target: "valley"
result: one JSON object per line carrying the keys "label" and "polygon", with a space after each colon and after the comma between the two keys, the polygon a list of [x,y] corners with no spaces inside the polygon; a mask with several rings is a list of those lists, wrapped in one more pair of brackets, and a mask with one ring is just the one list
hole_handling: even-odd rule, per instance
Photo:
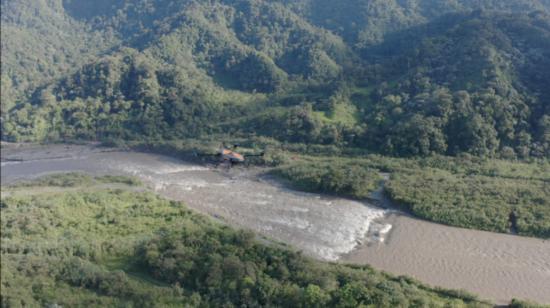
{"label": "valley", "polygon": [[508,305],[514,308],[533,308],[550,302],[550,0],[1,0],[0,140],[1,144],[1,307],[315,307],[484,307]]}
{"label": "valley", "polygon": [[194,210],[230,225],[255,231],[269,239],[284,243],[317,259],[358,264],[368,264],[391,273],[412,276],[426,283],[443,287],[468,290],[499,303],[507,303],[513,298],[529,299],[543,303],[550,302],[547,291],[550,279],[550,243],[546,240],[456,228],[418,220],[392,208],[382,209],[366,202],[310,193],[297,192],[287,188],[258,168],[245,169],[217,170],[161,155],[119,151],[103,147],[69,145],[21,146],[8,145],[2,148],[2,184],[7,184],[60,172],[83,172],[95,175],[108,174],[131,175],[142,181],[153,191],[172,200],[182,201]]}

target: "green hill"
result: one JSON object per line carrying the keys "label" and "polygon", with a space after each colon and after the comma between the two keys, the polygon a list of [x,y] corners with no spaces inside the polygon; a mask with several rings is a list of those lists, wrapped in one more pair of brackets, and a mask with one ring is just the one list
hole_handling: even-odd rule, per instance
{"label": "green hill", "polygon": [[14,141],[76,139],[174,139],[226,133],[239,137],[258,135],[291,142],[361,147],[375,152],[401,156],[469,153],[480,156],[509,158],[546,157],[550,156],[549,67],[550,18],[546,1],[337,1],[175,1],[155,0],[127,1],[100,1],[92,8],[85,0],[30,2],[20,0],[2,3],[6,43],[2,43],[2,139]]}

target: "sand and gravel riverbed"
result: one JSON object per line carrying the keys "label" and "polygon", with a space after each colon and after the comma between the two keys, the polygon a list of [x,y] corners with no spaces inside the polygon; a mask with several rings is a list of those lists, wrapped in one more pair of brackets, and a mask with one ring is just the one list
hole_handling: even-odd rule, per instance
{"label": "sand and gravel riverbed", "polygon": [[1,179],[3,185],[19,180],[35,178],[46,174],[62,172],[85,172],[95,174],[123,174],[136,176],[158,193],[171,199],[184,201],[189,207],[235,226],[249,229],[304,251],[308,255],[322,260],[368,264],[391,273],[409,275],[431,285],[468,290],[499,303],[507,303],[513,297],[527,299],[550,304],[550,241],[450,227],[418,220],[395,211],[386,210],[364,202],[295,191],[262,174],[262,169],[246,169],[218,170],[160,155],[122,151],[91,146],[61,145],[23,145],[3,144],[2,149],[2,162]]}

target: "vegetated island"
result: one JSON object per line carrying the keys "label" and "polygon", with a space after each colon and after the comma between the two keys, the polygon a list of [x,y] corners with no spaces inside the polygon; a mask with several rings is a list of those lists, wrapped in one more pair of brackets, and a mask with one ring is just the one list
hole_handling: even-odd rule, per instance
{"label": "vegetated island", "polygon": [[[453,226],[544,238],[550,238],[550,166],[549,162],[527,163],[481,159],[469,156],[456,158],[446,157],[436,157],[413,159],[390,158],[374,155],[358,158],[345,158],[304,156],[299,159],[285,163],[275,169],[272,173],[286,179],[298,189],[335,194],[352,198],[363,199],[367,197],[381,185],[392,204],[420,218]],[[383,182],[379,174],[383,171],[391,173],[389,180]]]}

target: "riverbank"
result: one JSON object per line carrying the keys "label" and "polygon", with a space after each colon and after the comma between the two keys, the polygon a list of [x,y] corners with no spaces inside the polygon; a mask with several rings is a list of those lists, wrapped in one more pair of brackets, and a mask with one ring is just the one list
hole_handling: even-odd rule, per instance
{"label": "riverbank", "polygon": [[104,148],[81,146],[51,145],[53,146],[31,146],[17,150],[8,150],[3,153],[3,158],[16,158],[24,161],[10,163],[3,168],[2,173],[3,182],[7,183],[22,179],[32,178],[55,172],[81,171],[96,174],[104,174],[115,173],[136,176],[158,193],[173,200],[184,201],[191,207],[203,213],[224,221],[232,225],[252,230],[303,250],[306,255],[329,261],[337,261],[340,255],[350,252],[361,242],[371,240],[364,237],[371,226],[380,223],[385,215],[384,210],[374,206],[368,206],[358,201],[294,191],[264,175],[260,168],[211,169],[203,165],[188,163],[170,157],[153,154],[130,152],[115,152]]}
{"label": "riverbank", "polygon": [[375,268],[395,274],[407,275],[432,285],[444,286],[448,288],[464,289],[481,295],[503,305],[509,302],[510,296],[534,300],[540,303],[550,304],[550,242],[537,239],[458,228],[443,228],[437,224],[416,219],[404,214],[394,213],[387,218],[387,222],[393,226],[384,243],[362,245],[350,253],[342,257],[342,262],[354,264],[367,262]]}
{"label": "riverbank", "polygon": [[[232,225],[249,229],[302,250],[307,254],[321,259],[340,260],[353,263],[368,264],[395,274],[409,274],[431,285],[469,290],[483,297],[505,304],[512,298],[530,299],[542,303],[550,303],[550,295],[546,290],[550,289],[550,243],[544,240],[449,227],[388,212],[361,202],[311,193],[296,192],[274,181],[248,169],[236,169],[222,172],[161,155],[116,151],[100,152],[109,149],[84,146],[53,145],[18,148],[14,150],[2,149],[2,158],[22,158],[27,162],[6,162],[2,169],[2,183],[58,172],[114,173],[136,176],[158,193],[171,199],[185,201],[189,207],[224,221]],[[381,239],[380,234],[387,229],[388,224],[392,227]]]}
{"label": "riverbank", "polygon": [[305,257],[290,247],[282,247],[265,238],[214,221],[189,209],[184,203],[167,200],[148,191],[135,178],[119,176],[91,176],[78,173],[65,173],[42,177],[13,186],[2,186],[2,220],[10,222],[2,225],[2,285],[1,292],[2,306],[16,306],[157,307],[217,307],[221,306],[284,307],[343,307],[374,306],[379,307],[412,306],[489,308],[492,304],[466,292],[431,287],[406,277],[395,277],[366,266],[321,262]]}

